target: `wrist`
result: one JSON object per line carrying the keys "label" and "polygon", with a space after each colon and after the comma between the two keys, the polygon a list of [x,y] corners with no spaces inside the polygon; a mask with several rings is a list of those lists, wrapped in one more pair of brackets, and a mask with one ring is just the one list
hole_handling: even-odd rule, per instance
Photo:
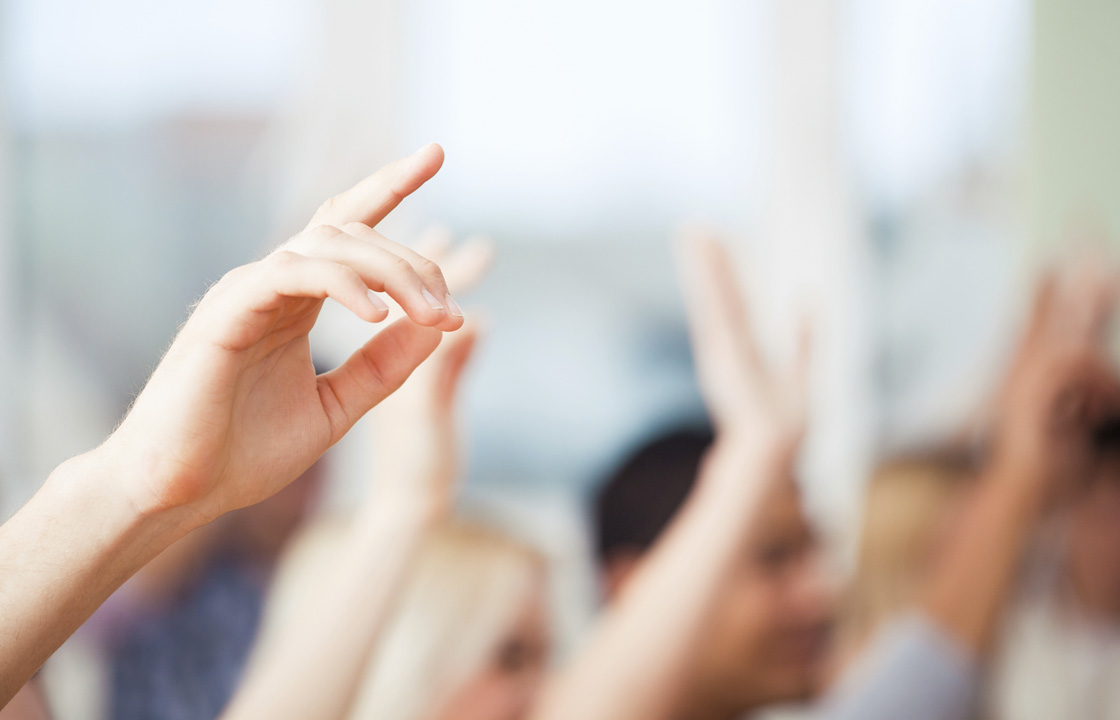
{"label": "wrist", "polygon": [[1042,513],[1050,493],[1050,483],[1043,462],[1029,462],[1015,455],[997,454],[989,465],[983,476],[984,487],[989,494],[997,496],[1001,505],[1028,519],[1034,518]]}
{"label": "wrist", "polygon": [[748,508],[753,506],[753,501],[772,480],[791,475],[799,445],[796,439],[756,433],[737,433],[724,430],[718,433],[716,440],[703,462],[698,486],[699,496],[731,508]]}
{"label": "wrist", "polygon": [[169,506],[155,501],[154,496],[146,499],[145,492],[137,492],[137,487],[147,490],[153,480],[108,443],[66,461],[53,471],[44,485],[44,490],[92,509],[100,517],[126,530],[146,535],[156,534],[174,537],[183,535],[206,522],[202,515],[184,506]]}
{"label": "wrist", "polygon": [[375,490],[363,503],[357,517],[366,524],[389,525],[402,528],[413,527],[428,529],[440,523],[450,515],[451,511],[450,503],[448,499],[421,492],[394,492],[386,490]]}
{"label": "wrist", "polygon": [[788,474],[795,463],[800,449],[802,437],[800,433],[784,432],[778,429],[738,428],[719,428],[713,448],[713,454],[718,453],[728,457],[730,461],[768,475]]}

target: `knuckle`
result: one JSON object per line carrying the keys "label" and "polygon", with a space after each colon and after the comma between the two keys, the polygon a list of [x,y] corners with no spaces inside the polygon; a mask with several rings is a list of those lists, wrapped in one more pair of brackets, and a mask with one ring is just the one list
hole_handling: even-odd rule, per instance
{"label": "knuckle", "polygon": [[356,236],[360,236],[371,230],[370,227],[360,222],[352,221],[340,227],[342,231],[348,234]]}
{"label": "knuckle", "polygon": [[329,243],[342,233],[336,228],[326,223],[309,228],[298,235],[279,249],[282,250],[290,250],[300,254],[311,253]]}
{"label": "knuckle", "polygon": [[237,283],[252,273],[253,267],[256,263],[238,266],[226,272],[216,285],[228,285]]}
{"label": "knuckle", "polygon": [[436,262],[418,255],[416,265],[418,271],[440,282],[444,282],[444,277],[440,267]]}
{"label": "knuckle", "polygon": [[393,255],[390,259],[389,265],[391,273],[398,274],[415,275],[415,271],[412,265],[404,259],[398,256]]}
{"label": "knuckle", "polygon": [[325,215],[329,215],[333,213],[339,203],[337,196],[332,196],[326,200],[320,205],[315,214],[316,217]]}
{"label": "knuckle", "polygon": [[309,242],[314,245],[318,245],[333,240],[343,233],[337,227],[327,224],[322,224],[312,228],[305,234]]}
{"label": "knuckle", "polygon": [[297,253],[289,250],[277,250],[268,256],[263,262],[275,268],[285,268],[290,267],[298,262],[301,256]]}
{"label": "knuckle", "polygon": [[335,264],[333,267],[336,276],[340,282],[350,285],[357,289],[360,286],[365,289],[365,284],[360,275],[356,270],[347,266]]}

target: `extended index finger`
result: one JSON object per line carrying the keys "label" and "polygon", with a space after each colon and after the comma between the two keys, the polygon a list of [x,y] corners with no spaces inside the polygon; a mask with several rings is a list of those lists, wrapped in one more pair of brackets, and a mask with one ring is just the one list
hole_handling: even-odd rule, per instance
{"label": "extended index finger", "polygon": [[678,266],[685,295],[685,307],[695,338],[698,354],[708,348],[722,347],[721,352],[729,353],[742,370],[757,372],[760,367],[760,358],[754,339],[746,299],[740,288],[733,259],[722,244],[705,232],[690,229],[682,233],[678,240]]}
{"label": "extended index finger", "polygon": [[415,153],[388,164],[353,187],[331,198],[321,205],[309,223],[308,228],[320,225],[341,226],[353,222],[361,223],[372,227],[382,220],[408,196],[414,192],[438,172],[444,162],[444,151],[437,143],[431,143]]}

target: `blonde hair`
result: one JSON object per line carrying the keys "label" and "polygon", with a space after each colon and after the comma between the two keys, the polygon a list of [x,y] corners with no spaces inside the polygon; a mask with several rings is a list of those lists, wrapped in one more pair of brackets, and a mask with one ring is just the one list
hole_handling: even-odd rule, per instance
{"label": "blonde hair", "polygon": [[[390,718],[394,720],[422,720],[432,715],[493,656],[530,593],[545,575],[543,557],[524,544],[488,527],[456,520],[433,530],[422,546],[395,609],[372,654],[348,717],[353,719]],[[276,631],[288,622],[298,622],[300,613],[310,607],[318,573],[328,564],[346,538],[347,523],[336,519],[318,521],[302,532],[283,559],[271,592],[258,652],[269,644]]]}
{"label": "blonde hair", "polygon": [[883,621],[898,613],[915,601],[924,581],[939,532],[949,516],[954,501],[972,478],[973,462],[968,454],[952,450],[939,450],[900,457],[880,464],[870,480],[865,504],[857,566],[841,604],[838,632],[838,649],[842,660],[855,653]]}

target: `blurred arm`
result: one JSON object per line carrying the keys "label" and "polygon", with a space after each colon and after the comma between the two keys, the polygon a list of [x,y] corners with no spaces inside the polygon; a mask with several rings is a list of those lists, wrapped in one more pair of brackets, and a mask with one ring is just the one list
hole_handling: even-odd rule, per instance
{"label": "blurred arm", "polygon": [[425,536],[437,517],[433,507],[367,503],[351,522],[350,528],[315,591],[315,602],[297,622],[284,627],[267,654],[262,654],[249,671],[222,718],[226,720],[305,718],[344,718],[349,710],[378,635],[383,627]]}
{"label": "blurred arm", "polygon": [[1090,437],[1095,424],[1120,410],[1120,392],[1101,339],[1111,315],[1114,297],[1112,282],[1096,269],[1082,268],[1066,272],[1062,286],[1051,276],[1040,286],[1028,329],[1007,378],[999,410],[994,453],[960,526],[933,570],[929,588],[917,612],[882,629],[871,647],[825,702],[821,717],[827,720],[914,718],[920,720],[964,720],[970,716],[980,681],[980,661],[992,642],[1003,608],[1016,581],[1024,550],[1047,504],[1089,472],[1095,459]]}
{"label": "blurred arm", "polygon": [[1022,556],[1043,509],[1042,493],[1024,481],[1023,475],[1009,468],[993,467],[987,476],[983,478],[958,531],[950,540],[944,555],[935,568],[929,591],[922,605],[931,620],[964,648],[977,657],[986,652],[996,629],[1002,609],[1016,581]]}
{"label": "blurred arm", "polygon": [[981,682],[981,655],[997,625],[999,613],[1015,579],[1021,555],[1040,510],[1040,503],[1021,478],[1013,475],[1006,479],[990,476],[983,480],[960,528],[934,570],[929,592],[919,610],[887,623],[877,631],[871,644],[821,703],[820,720],[968,720]]}
{"label": "blurred arm", "polygon": [[993,454],[960,529],[955,533],[936,568],[923,607],[931,620],[970,651],[980,656],[989,648],[1002,609],[1015,582],[1024,549],[1047,504],[1067,494],[1090,473],[1097,458],[1092,443],[1093,430],[1104,418],[1120,413],[1120,390],[1103,340],[1115,303],[1115,288],[1110,269],[1098,262],[1071,267],[1058,277],[1048,277],[1040,287],[1026,333],[1011,368],[999,406]]}
{"label": "blurred arm", "polygon": [[779,450],[759,447],[754,442],[721,436],[704,462],[696,490],[626,586],[618,600],[607,609],[588,642],[570,667],[548,688],[534,715],[535,720],[558,720],[577,717],[586,720],[672,718],[688,682],[690,663],[703,636],[709,614],[735,565],[741,561],[743,546],[762,488],[785,469]]}

